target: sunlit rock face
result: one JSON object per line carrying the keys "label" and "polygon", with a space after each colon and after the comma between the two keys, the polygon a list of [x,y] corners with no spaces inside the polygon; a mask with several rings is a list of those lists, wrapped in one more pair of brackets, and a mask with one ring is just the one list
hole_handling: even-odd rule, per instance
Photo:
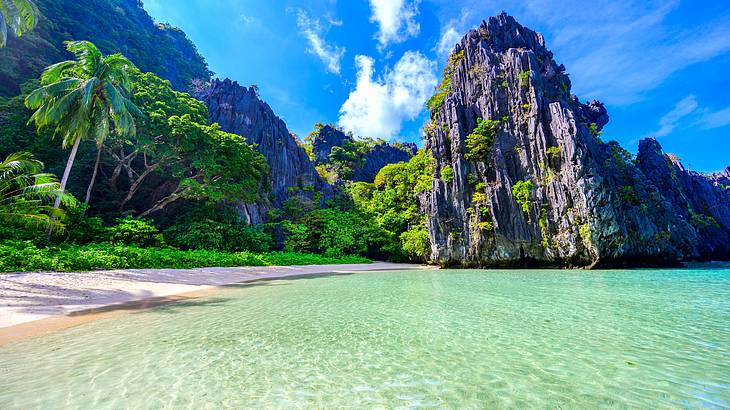
{"label": "sunlit rock face", "polygon": [[[377,174],[384,166],[400,162],[406,162],[417,153],[417,148],[415,144],[409,143],[391,143],[380,141],[371,147],[369,151],[361,155],[354,167],[352,180],[358,182],[372,182]],[[312,141],[313,152],[316,165],[330,163],[330,155],[334,147],[341,147],[355,139],[352,135],[330,125],[324,125],[317,132]]]}
{"label": "sunlit rock face", "polygon": [[[611,137],[600,132],[609,119],[602,102],[583,103],[570,93],[571,83],[563,65],[556,63],[541,34],[525,28],[504,13],[483,22],[479,28],[467,32],[452,52],[440,93],[444,101],[430,100],[431,120],[426,126],[426,150],[437,159],[433,187],[419,198],[423,211],[427,214],[433,260],[445,265],[501,266],[533,265],[579,266],[670,265],[680,260],[725,257],[730,253],[728,213],[730,206],[727,190],[720,183],[687,171],[664,155],[655,140],[642,141],[637,160],[615,142],[603,143]],[[492,120],[485,138],[467,138],[477,127],[479,120]]]}
{"label": "sunlit rock face", "polygon": [[271,191],[270,196],[255,204],[241,204],[239,208],[245,218],[253,223],[264,222],[265,212],[273,207],[279,207],[289,198],[294,195],[314,200],[324,201],[332,195],[332,187],[320,178],[307,154],[287,128],[283,120],[276,116],[268,104],[260,99],[255,88],[240,86],[236,81],[226,80],[215,80],[199,92],[198,96],[208,107],[210,120],[219,124],[222,130],[244,136],[248,143],[256,144],[256,149],[264,155],[268,163]]}

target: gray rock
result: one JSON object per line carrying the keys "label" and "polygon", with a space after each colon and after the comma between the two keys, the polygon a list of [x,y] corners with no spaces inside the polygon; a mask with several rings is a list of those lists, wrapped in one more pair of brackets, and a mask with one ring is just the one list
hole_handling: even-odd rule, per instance
{"label": "gray rock", "polygon": [[255,144],[257,150],[265,156],[269,167],[269,176],[271,183],[270,197],[256,204],[240,204],[239,209],[245,219],[258,223],[265,221],[265,212],[273,207],[279,207],[293,195],[323,201],[332,196],[332,187],[320,178],[305,151],[297,142],[283,121],[275,115],[269,105],[260,99],[254,87],[246,88],[230,80],[213,80],[209,87],[201,90],[197,97],[207,104],[211,121],[219,124],[222,130],[240,135],[246,138],[247,142]]}
{"label": "gray rock", "polygon": [[[415,144],[409,143],[389,143],[382,141],[377,143],[367,152],[358,157],[353,167],[353,173],[352,180],[358,182],[373,182],[376,175],[384,166],[395,163],[407,161],[416,154],[417,148]],[[331,125],[323,125],[318,131],[312,142],[314,157],[317,165],[330,163],[330,153],[334,147],[341,147],[350,142],[355,141],[354,137]]]}
{"label": "gray rock", "polygon": [[[683,182],[693,208],[710,212],[720,226],[700,230],[688,214],[676,211],[681,203],[669,193],[671,173],[662,171],[652,176],[644,175],[667,161],[640,154],[637,168],[629,154],[615,142],[603,143],[599,134],[609,119],[605,107],[598,101],[584,104],[570,94],[570,81],[564,67],[555,62],[541,35],[520,25],[511,17],[503,13],[482,23],[478,29],[469,31],[452,52],[455,57],[450,91],[446,94],[443,105],[431,113],[431,121],[426,127],[426,150],[436,158],[436,170],[432,190],[419,197],[423,212],[427,213],[433,260],[445,265],[503,266],[532,265],[550,266],[674,265],[680,260],[714,257],[727,253],[730,243],[719,232],[730,232],[724,222],[730,207],[725,193],[706,180],[676,168],[675,173]],[[479,118],[499,121],[488,158],[468,159],[467,137],[476,127]],[[520,181],[530,181],[534,187],[523,210],[511,190]],[[444,167],[453,168],[453,179],[443,180],[439,178]],[[703,243],[709,234],[718,235],[714,241]]]}

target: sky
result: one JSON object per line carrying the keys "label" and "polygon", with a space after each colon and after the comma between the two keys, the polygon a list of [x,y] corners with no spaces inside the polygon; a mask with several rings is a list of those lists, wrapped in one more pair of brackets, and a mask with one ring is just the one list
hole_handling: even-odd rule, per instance
{"label": "sky", "polygon": [[641,138],[656,137],[667,152],[677,154],[688,168],[708,173],[730,166],[730,2],[726,0],[560,0],[237,0],[144,0],[144,7],[155,20],[181,27],[207,60],[216,77],[234,79],[242,85],[258,85],[261,96],[286,123],[291,131],[304,138],[318,122],[335,124],[359,136],[420,143],[423,123],[427,120],[425,101],[432,95],[449,52],[463,35],[489,17],[504,10],[525,26],[543,34],[558,63],[565,65],[573,83],[573,93],[586,102],[596,98],[605,103],[611,117],[601,139],[617,141],[634,153]]}

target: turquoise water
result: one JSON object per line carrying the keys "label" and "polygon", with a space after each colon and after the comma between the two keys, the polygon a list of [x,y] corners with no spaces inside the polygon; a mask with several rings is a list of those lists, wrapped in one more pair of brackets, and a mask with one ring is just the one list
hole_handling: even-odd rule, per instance
{"label": "turquoise water", "polygon": [[730,406],[730,269],[689,270],[571,271],[497,271],[459,270],[379,272],[263,282],[224,289],[210,297],[104,319],[36,339],[0,348],[0,409],[61,408],[343,408],[443,407],[448,408],[725,408]]}

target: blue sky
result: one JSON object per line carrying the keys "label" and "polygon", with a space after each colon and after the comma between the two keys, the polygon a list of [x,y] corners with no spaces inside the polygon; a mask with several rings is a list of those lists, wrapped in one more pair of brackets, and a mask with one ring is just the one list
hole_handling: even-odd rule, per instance
{"label": "blue sky", "polygon": [[612,120],[604,131],[604,140],[615,139],[634,152],[639,138],[656,136],[666,151],[677,154],[688,167],[700,171],[716,171],[730,164],[730,3],[726,1],[644,0],[551,1],[547,0],[339,0],[144,0],[145,9],[159,22],[168,22],[183,29],[199,48],[218,78],[228,77],[244,85],[257,84],[263,97],[292,130],[302,137],[309,133],[316,122],[335,123],[359,135],[414,142],[420,142],[420,129],[427,116],[424,104],[434,88],[449,50],[468,29],[478,26],[480,21],[503,10],[514,16],[520,23],[543,34],[558,63],[564,63],[573,80],[573,92],[583,100],[598,99],[605,102]]}

